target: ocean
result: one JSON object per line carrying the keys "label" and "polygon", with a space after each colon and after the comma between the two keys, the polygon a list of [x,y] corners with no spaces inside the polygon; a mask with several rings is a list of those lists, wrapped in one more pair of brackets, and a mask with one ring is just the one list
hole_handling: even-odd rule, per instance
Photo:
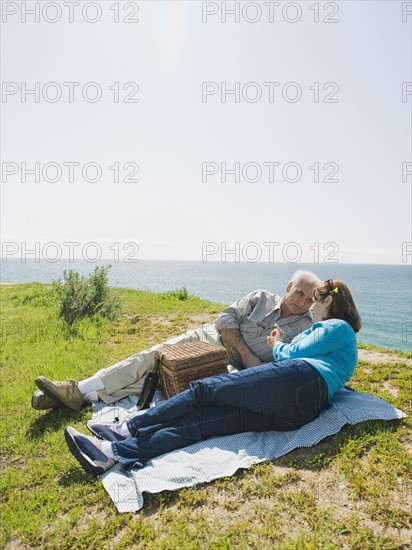
{"label": "ocean", "polygon": [[344,280],[350,287],[362,318],[363,326],[358,336],[359,341],[384,347],[412,352],[412,265],[388,265],[321,263],[277,263],[213,262],[142,260],[136,263],[101,261],[95,264],[81,260],[60,260],[56,263],[28,259],[24,262],[16,258],[8,258],[5,262],[1,261],[1,282],[30,282],[35,281],[47,283],[62,276],[64,269],[73,269],[85,275],[92,271],[96,265],[112,265],[109,276],[111,286],[123,288],[144,289],[160,292],[186,287],[190,293],[207,300],[228,304],[255,289],[265,289],[282,294],[293,272],[297,269],[307,269],[316,273],[321,279],[336,278]]}

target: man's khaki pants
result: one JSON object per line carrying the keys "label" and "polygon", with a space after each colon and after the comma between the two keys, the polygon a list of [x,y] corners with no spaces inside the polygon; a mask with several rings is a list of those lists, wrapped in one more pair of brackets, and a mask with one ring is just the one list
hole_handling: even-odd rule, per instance
{"label": "man's khaki pants", "polygon": [[222,345],[220,337],[213,323],[207,323],[197,329],[188,331],[182,335],[170,339],[165,342],[133,355],[126,359],[96,373],[104,385],[104,390],[98,392],[99,397],[105,404],[110,404],[130,395],[139,394],[142,388],[145,376],[154,367],[154,361],[155,351],[167,345],[193,341],[201,341],[219,345]]}

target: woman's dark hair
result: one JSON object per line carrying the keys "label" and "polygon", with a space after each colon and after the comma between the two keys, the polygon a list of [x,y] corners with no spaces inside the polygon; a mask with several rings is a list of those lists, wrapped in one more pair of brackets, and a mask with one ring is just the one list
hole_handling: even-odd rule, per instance
{"label": "woman's dark hair", "polygon": [[323,301],[329,295],[333,297],[333,300],[329,307],[327,312],[329,318],[334,318],[341,319],[349,323],[355,332],[358,332],[361,328],[361,319],[348,286],[343,281],[330,279],[327,281],[319,283],[314,287],[314,296],[316,300],[315,291],[318,296],[319,294],[319,299]]}

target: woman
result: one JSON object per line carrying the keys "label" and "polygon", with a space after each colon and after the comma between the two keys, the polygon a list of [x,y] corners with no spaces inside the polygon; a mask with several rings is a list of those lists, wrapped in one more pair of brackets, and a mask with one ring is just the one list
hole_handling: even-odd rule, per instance
{"label": "woman", "polygon": [[70,450],[87,472],[97,475],[102,473],[118,462],[126,469],[143,466],[145,462],[157,456],[211,437],[251,431],[266,431],[271,430],[286,431],[298,429],[318,416],[320,411],[347,382],[353,374],[357,361],[357,345],[355,333],[361,329],[361,320],[349,289],[342,281],[330,279],[315,286],[312,307],[314,323],[311,328],[299,335],[289,344],[281,343],[282,330],[276,327],[268,338],[268,345],[273,348],[274,362],[232,373],[208,378],[191,383],[189,389],[129,420],[115,423],[109,426],[87,422],[89,429],[101,439],[87,436],[70,427],[65,429],[65,436]]}

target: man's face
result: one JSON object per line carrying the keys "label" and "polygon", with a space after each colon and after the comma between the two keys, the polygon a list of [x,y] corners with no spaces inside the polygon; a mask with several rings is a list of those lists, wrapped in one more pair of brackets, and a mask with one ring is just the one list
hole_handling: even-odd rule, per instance
{"label": "man's face", "polygon": [[307,282],[298,282],[295,286],[291,281],[286,288],[286,294],[282,302],[282,311],[283,315],[300,315],[306,313],[313,303],[313,290],[315,285]]}

